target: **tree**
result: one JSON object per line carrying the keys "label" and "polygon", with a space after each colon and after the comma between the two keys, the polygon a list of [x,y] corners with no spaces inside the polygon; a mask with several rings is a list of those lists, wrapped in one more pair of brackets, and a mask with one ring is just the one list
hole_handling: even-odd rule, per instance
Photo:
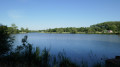
{"label": "tree", "polygon": [[120,35],[120,24],[118,28],[118,32]]}
{"label": "tree", "polygon": [[28,33],[29,31],[28,27],[27,29],[26,27],[25,32]]}
{"label": "tree", "polygon": [[15,24],[11,24],[11,28],[12,28],[14,34],[18,33],[19,32],[17,28],[18,28]]}
{"label": "tree", "polygon": [[89,27],[82,27],[78,28],[72,27],[62,28],[58,28],[43,30],[46,32],[51,32],[49,33],[53,32],[60,33],[65,32],[74,33],[81,32],[90,33],[103,32],[105,30],[111,30],[115,33],[120,33],[119,28],[120,30],[119,26],[120,28],[120,21],[116,21],[112,22],[113,21],[109,22],[106,22],[93,25],[92,25]]}
{"label": "tree", "polygon": [[10,37],[10,34],[8,32],[8,27],[6,26],[1,25],[0,28],[0,56],[8,52],[9,52],[12,47],[13,39],[14,41],[13,37]]}
{"label": "tree", "polygon": [[118,33],[118,31],[120,28],[119,29],[120,23],[120,21],[111,21],[107,22],[101,23],[94,25],[93,25],[90,27],[94,27],[95,31],[98,30],[100,32],[106,30],[111,30],[115,33]]}
{"label": "tree", "polygon": [[11,24],[11,26],[12,28],[17,29],[18,28],[15,24]]}
{"label": "tree", "polygon": [[21,32],[24,32],[25,31],[23,27],[21,27]]}
{"label": "tree", "polygon": [[57,28],[56,31],[58,33],[62,33],[63,31],[63,29],[61,28]]}
{"label": "tree", "polygon": [[12,27],[8,27],[8,32],[9,34],[13,34],[14,32],[14,31]]}
{"label": "tree", "polygon": [[113,25],[109,28],[112,30],[113,30],[114,34],[117,29],[116,25]]}
{"label": "tree", "polygon": [[71,28],[71,32],[69,32],[74,34],[77,33],[77,29],[75,28]]}

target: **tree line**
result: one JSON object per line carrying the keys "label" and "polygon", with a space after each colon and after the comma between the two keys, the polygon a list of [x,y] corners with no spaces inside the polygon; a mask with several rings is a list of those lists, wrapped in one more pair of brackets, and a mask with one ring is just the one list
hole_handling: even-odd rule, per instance
{"label": "tree line", "polygon": [[95,25],[89,26],[92,28],[96,31],[100,31],[99,32],[106,30],[112,30],[114,34],[115,33],[120,33],[120,21],[110,21],[112,22],[108,22],[100,23]]}
{"label": "tree line", "polygon": [[60,28],[56,28],[43,30],[39,30],[33,31],[35,30],[30,30],[27,28],[23,28],[22,26],[19,30],[18,28],[19,27],[14,24],[11,24],[10,28],[9,26],[8,28],[8,32],[14,34],[18,33],[22,33],[37,32],[52,33],[74,33],[72,34],[81,33],[94,33],[92,34],[99,33],[116,33],[117,34],[118,33],[119,35],[120,31],[120,21],[108,21],[110,22],[105,22],[92,25],[89,27],[78,27],[80,28],[72,27]]}
{"label": "tree line", "polygon": [[14,34],[19,33],[27,33],[32,31],[27,28],[20,27],[22,28],[18,29],[18,26],[15,25],[17,24],[11,24],[10,28],[9,26],[8,29],[8,33]]}
{"label": "tree line", "polygon": [[111,32],[107,32],[110,30],[113,31],[110,33],[116,33],[120,33],[120,21],[108,21],[110,22],[97,23],[99,24],[92,25],[89,27],[78,27],[80,28],[72,27],[62,28],[58,28],[43,30],[39,30],[40,32],[53,33],[109,33]]}

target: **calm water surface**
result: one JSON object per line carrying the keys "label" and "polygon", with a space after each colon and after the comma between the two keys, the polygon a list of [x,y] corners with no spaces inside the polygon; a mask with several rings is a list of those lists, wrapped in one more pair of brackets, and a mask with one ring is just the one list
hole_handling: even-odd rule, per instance
{"label": "calm water surface", "polygon": [[26,35],[28,35],[28,39],[29,43],[33,44],[33,47],[37,47],[36,46],[40,47],[41,50],[46,47],[46,48],[50,49],[50,53],[54,55],[57,55],[59,51],[60,52],[65,51],[66,55],[67,56],[73,60],[74,61],[78,63],[83,59],[83,60],[88,61],[89,64],[91,60],[93,61],[100,60],[102,58],[106,58],[104,57],[111,58],[112,58],[119,55],[120,57],[120,36],[116,35],[111,35],[95,34],[56,34],[40,33],[28,33],[26,34],[18,34],[14,35],[16,36],[15,44],[20,45],[21,45],[21,39]]}

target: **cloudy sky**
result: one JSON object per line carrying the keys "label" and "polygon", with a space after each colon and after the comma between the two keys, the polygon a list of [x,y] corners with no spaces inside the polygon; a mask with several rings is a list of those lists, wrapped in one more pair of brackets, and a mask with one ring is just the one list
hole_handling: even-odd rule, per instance
{"label": "cloudy sky", "polygon": [[58,27],[56,28],[63,27],[87,27],[93,24],[95,24],[107,21],[120,21],[120,0],[0,0],[0,23],[6,25],[10,26],[13,23],[15,23],[19,28],[22,27],[26,28],[27,26],[30,29],[35,30],[44,29],[53,28]]}

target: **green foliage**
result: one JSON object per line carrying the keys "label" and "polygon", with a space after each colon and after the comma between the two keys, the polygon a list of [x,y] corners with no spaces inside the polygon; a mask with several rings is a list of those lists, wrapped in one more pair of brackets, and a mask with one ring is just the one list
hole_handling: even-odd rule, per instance
{"label": "green foliage", "polygon": [[40,51],[39,47],[36,47],[35,56],[38,58],[40,54]]}
{"label": "green foliage", "polygon": [[14,32],[11,32],[15,34],[19,32],[17,28],[19,28],[14,24],[12,24],[11,27],[13,31]]}
{"label": "green foliage", "polygon": [[21,32],[24,32],[24,28],[22,26],[21,28]]}
{"label": "green foliage", "polygon": [[19,29],[18,28],[15,24],[11,24],[11,27],[8,27],[8,33],[13,34],[19,33]]}
{"label": "green foliage", "polygon": [[53,32],[57,31],[55,32],[60,33],[64,32],[63,28],[57,28],[53,30],[55,31]]}
{"label": "green foliage", "polygon": [[14,38],[9,36],[11,35],[8,33],[8,27],[6,26],[1,25],[0,28],[0,55],[2,55],[8,52],[9,50],[10,52],[10,48],[11,49]]}
{"label": "green foliage", "polygon": [[71,28],[71,29],[70,33],[74,33],[73,34],[77,33],[77,29],[75,28]]}
{"label": "green foliage", "polygon": [[47,51],[46,47],[42,52],[42,66],[45,67],[49,67],[50,66],[49,61],[50,63],[50,54],[48,49]]}
{"label": "green foliage", "polygon": [[71,33],[83,33],[81,32],[88,33],[95,33],[100,32],[101,33],[105,31],[103,30],[107,30],[106,34],[107,33],[110,33],[108,32],[109,30],[114,31],[111,33],[120,33],[120,21],[116,21],[112,22],[113,21],[109,22],[106,22],[93,25],[92,25],[89,27],[83,27],[77,28],[73,27],[61,28],[56,28],[52,29],[42,30],[42,32],[45,31],[43,32],[54,33],[68,33],[66,32]]}
{"label": "green foliage", "polygon": [[26,27],[25,32],[28,33],[29,31],[28,27],[27,29]]}
{"label": "green foliage", "polygon": [[30,31],[27,27],[25,30],[22,26],[20,30],[18,28],[15,24],[11,24],[11,27],[8,27],[8,33],[12,34],[23,33],[29,33]]}
{"label": "green foliage", "polygon": [[29,33],[30,31],[27,27],[25,30],[22,26],[20,32],[25,33]]}
{"label": "green foliage", "polygon": [[99,28],[97,31],[101,32],[105,30],[111,30],[115,33],[119,33],[120,27],[119,29],[120,25],[120,21],[116,21],[112,22],[114,21],[111,21],[107,22],[101,23],[94,25],[90,26],[94,28]]}
{"label": "green foliage", "polygon": [[59,64],[58,66],[61,67],[80,67],[78,65],[74,63],[68,58],[64,55],[64,51],[63,53],[60,53],[58,54]]}

